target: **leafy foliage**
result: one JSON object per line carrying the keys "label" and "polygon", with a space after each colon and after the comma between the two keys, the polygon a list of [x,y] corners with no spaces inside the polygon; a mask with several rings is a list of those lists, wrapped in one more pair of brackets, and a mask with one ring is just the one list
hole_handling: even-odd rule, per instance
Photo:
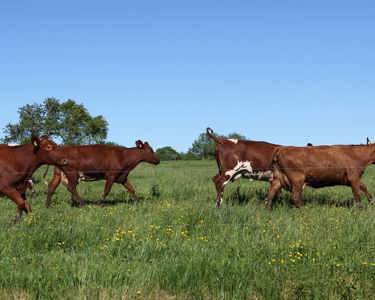
{"label": "leafy foliage", "polygon": [[43,135],[45,134],[58,139],[64,144],[80,144],[103,143],[107,136],[108,128],[108,124],[104,117],[100,115],[93,118],[83,104],[78,104],[73,100],[70,99],[62,102],[54,98],[49,98],[40,104],[36,103],[30,104],[20,107],[18,111],[19,116],[19,120],[16,124],[8,123],[3,130],[4,134],[3,142],[7,143],[11,142],[22,143],[28,142],[31,135]]}
{"label": "leafy foliage", "polygon": [[[190,156],[194,156],[200,159],[206,159],[213,158],[215,154],[215,143],[210,139],[208,137],[206,133],[201,133],[198,137],[193,143],[191,148],[189,149],[188,154],[190,154]],[[239,139],[243,140],[247,138],[243,135],[234,132],[226,136],[222,136],[220,137],[234,139]]]}
{"label": "leafy foliage", "polygon": [[170,146],[165,146],[167,147],[163,147],[156,150],[156,153],[160,160],[164,161],[169,160],[177,160],[181,159],[181,155],[174,149]]}

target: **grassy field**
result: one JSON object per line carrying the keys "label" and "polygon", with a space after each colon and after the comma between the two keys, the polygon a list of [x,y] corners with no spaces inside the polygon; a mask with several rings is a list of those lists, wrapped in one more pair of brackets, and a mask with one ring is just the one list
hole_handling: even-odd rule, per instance
{"label": "grassy field", "polygon": [[[116,186],[108,197],[109,201],[103,208],[95,204],[103,190],[104,182],[81,184],[79,190],[84,199],[89,199],[92,204],[80,209],[70,207],[70,196],[64,187],[59,186],[52,209],[45,209],[46,187],[42,182],[37,184],[33,195],[29,195],[34,212],[15,226],[9,224],[15,214],[15,205],[8,199],[1,200],[0,265],[0,299],[375,299],[375,206],[360,210],[353,206],[351,190],[347,188],[335,188],[316,190],[306,189],[304,193],[305,206],[299,210],[290,207],[288,193],[283,193],[273,212],[268,212],[264,207],[267,183],[240,181],[228,186],[225,195],[227,200],[221,209],[215,209],[215,190],[210,178],[216,173],[216,164],[212,161],[199,162],[166,162],[156,167],[141,165],[129,178],[144,201],[135,205],[121,186]],[[371,192],[375,195],[375,168],[369,168],[364,178]]]}

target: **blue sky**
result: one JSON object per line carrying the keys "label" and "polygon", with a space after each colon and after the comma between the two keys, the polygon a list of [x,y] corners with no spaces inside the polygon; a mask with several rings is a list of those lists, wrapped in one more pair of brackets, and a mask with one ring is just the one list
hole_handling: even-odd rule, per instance
{"label": "blue sky", "polygon": [[92,114],[103,114],[109,123],[109,140],[129,146],[138,138],[147,139],[155,148],[169,144],[181,151],[187,150],[194,138],[208,126],[221,133],[239,132],[251,139],[264,140],[290,145],[342,143],[361,143],[368,136],[375,138],[375,3],[371,1],[233,1],[66,1],[4,1],[0,1],[0,100],[1,106],[0,127],[17,120],[17,108],[27,103],[38,102],[52,96],[64,100],[70,98],[85,104]]}

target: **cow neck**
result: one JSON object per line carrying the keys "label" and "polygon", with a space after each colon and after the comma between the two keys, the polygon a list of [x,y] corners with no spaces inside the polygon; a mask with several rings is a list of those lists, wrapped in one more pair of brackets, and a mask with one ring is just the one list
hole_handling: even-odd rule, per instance
{"label": "cow neck", "polygon": [[136,147],[132,147],[134,148],[128,148],[125,150],[127,155],[128,161],[129,161],[128,166],[130,170],[134,169],[137,165],[143,161],[142,158],[141,151]]}
{"label": "cow neck", "polygon": [[359,145],[357,146],[353,146],[356,148],[354,148],[357,154],[358,155],[364,160],[362,161],[368,165],[373,164],[375,163],[375,145]]}
{"label": "cow neck", "polygon": [[34,152],[34,146],[31,144],[28,144],[24,145],[18,146],[20,147],[14,150],[21,153],[19,154],[22,155],[23,164],[26,168],[27,175],[31,175],[40,165],[42,165],[41,161],[39,160],[37,156]]}
{"label": "cow neck", "polygon": [[375,164],[375,144],[370,144],[372,145],[368,145],[366,146],[370,149],[369,154],[369,164]]}

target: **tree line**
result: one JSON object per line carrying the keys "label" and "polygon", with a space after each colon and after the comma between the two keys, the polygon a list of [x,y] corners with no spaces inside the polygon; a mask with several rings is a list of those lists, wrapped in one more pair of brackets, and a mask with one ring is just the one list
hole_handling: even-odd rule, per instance
{"label": "tree line", "polygon": [[[64,101],[54,98],[47,98],[41,103],[35,103],[24,105],[18,109],[19,122],[6,124],[3,130],[2,143],[14,143],[21,144],[29,142],[31,135],[48,135],[55,140],[62,144],[116,144],[107,140],[108,130],[108,122],[102,115],[92,116],[84,105],[78,103],[72,99]],[[156,152],[161,160],[191,160],[210,159],[214,157],[215,153],[215,145],[207,136],[204,131],[195,139],[187,152],[178,152],[172,146],[167,146],[157,149]],[[238,133],[232,133],[222,137],[237,139],[245,139],[245,136]]]}

